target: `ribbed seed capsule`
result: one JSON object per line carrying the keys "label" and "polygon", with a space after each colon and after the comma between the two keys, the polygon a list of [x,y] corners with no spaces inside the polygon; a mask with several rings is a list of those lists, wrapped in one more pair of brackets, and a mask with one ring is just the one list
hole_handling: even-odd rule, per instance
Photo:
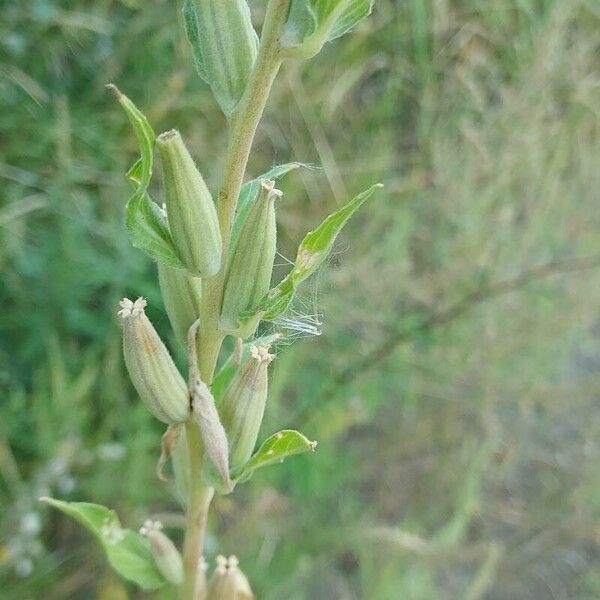
{"label": "ribbed seed capsule", "polygon": [[209,388],[202,380],[199,373],[196,349],[199,320],[193,324],[188,333],[188,358],[189,364],[188,385],[191,401],[192,416],[197,424],[204,448],[205,454],[218,472],[220,477],[218,489],[228,492],[233,489],[233,483],[230,478],[229,467],[229,449],[227,436],[216,407],[214,398]]}
{"label": "ribbed seed capsule", "polygon": [[158,521],[147,520],[140,529],[140,534],[144,536],[149,540],[152,553],[156,564],[159,570],[168,581],[174,584],[180,584],[183,580],[183,565],[181,555],[173,543],[162,531],[162,523]]}
{"label": "ribbed seed capsule", "polygon": [[191,274],[202,277],[209,277],[217,273],[220,268],[222,251],[222,244],[220,230],[214,202],[206,185],[179,133],[174,129],[158,136],[157,143],[162,159],[164,185],[168,220],[174,244],[183,263]]}
{"label": "ribbed seed capsule", "polygon": [[269,289],[276,250],[276,236],[275,199],[281,196],[282,192],[274,188],[274,180],[262,180],[258,198],[249,211],[238,237],[229,262],[221,313],[221,327],[228,333],[244,338],[252,334],[258,324],[258,320],[252,320],[241,327],[239,319],[243,312],[254,308]]}
{"label": "ribbed seed capsule", "polygon": [[189,397],[186,383],[173,361],[167,349],[144,312],[146,302],[142,297],[133,302],[125,297],[120,303],[118,314],[123,319],[123,350],[126,366],[133,384],[142,400],[153,415],[164,423],[171,424],[187,421],[189,413]]}
{"label": "ribbed seed capsule", "polygon": [[247,362],[239,369],[226,390],[219,406],[219,413],[229,441],[230,456],[229,461],[232,470],[242,467],[249,459],[255,446],[264,413],[268,390],[268,365],[276,357],[268,352],[268,348],[264,346],[251,346],[250,351],[250,356]]}
{"label": "ribbed seed capsule", "polygon": [[217,556],[217,565],[209,582],[207,594],[207,600],[253,600],[254,596],[249,584],[248,580],[245,575],[240,569],[237,557],[232,555],[228,558],[221,556]]}
{"label": "ribbed seed capsule", "polygon": [[201,279],[190,275],[185,271],[169,267],[159,262],[157,266],[159,283],[166,311],[177,339],[181,344],[186,344],[188,329],[200,315],[201,293]]}
{"label": "ribbed seed capsule", "polygon": [[187,35],[192,49],[195,63],[199,74],[209,85],[216,99],[224,113],[229,117],[243,94],[252,71],[258,48],[258,38],[252,26],[250,10],[245,0],[185,0],[183,8],[183,12]]}

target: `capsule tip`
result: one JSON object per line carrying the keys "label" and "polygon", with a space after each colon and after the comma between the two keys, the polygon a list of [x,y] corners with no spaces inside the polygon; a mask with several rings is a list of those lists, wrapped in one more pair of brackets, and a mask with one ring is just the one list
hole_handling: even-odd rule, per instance
{"label": "capsule tip", "polygon": [[269,347],[265,345],[257,346],[252,345],[250,348],[250,354],[251,358],[256,360],[256,362],[269,364],[273,360],[275,359],[275,355],[269,353],[268,351]]}
{"label": "capsule tip", "polygon": [[148,536],[151,532],[159,531],[163,529],[163,525],[160,521],[148,519],[144,523],[138,532],[143,536]]}
{"label": "capsule tip", "polygon": [[278,198],[282,197],[283,193],[281,190],[275,188],[275,181],[271,179],[262,179],[260,183],[263,190],[267,193],[267,198],[271,198],[275,197]]}
{"label": "capsule tip", "polygon": [[179,137],[180,137],[180,135],[179,131],[175,129],[172,129],[167,131],[160,134],[157,138],[157,143],[166,143],[170,141]]}
{"label": "capsule tip", "polygon": [[117,313],[120,317],[124,319],[132,317],[136,317],[144,313],[144,309],[147,305],[147,301],[142,297],[137,298],[134,302],[127,298],[123,298],[119,303],[120,309]]}

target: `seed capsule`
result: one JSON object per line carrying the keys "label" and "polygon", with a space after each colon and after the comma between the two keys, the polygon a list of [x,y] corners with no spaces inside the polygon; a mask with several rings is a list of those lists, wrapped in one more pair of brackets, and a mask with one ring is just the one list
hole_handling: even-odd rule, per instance
{"label": "seed capsule", "polygon": [[123,350],[126,366],[133,384],[142,400],[153,415],[163,422],[169,424],[187,421],[189,413],[189,398],[186,383],[173,361],[167,349],[144,312],[146,302],[142,297],[133,302],[125,297],[120,303],[118,314],[123,319]]}
{"label": "seed capsule", "polygon": [[185,345],[189,328],[200,315],[201,295],[201,279],[190,275],[185,271],[172,268],[158,262],[158,279],[166,311],[177,339],[181,343]]}
{"label": "seed capsule", "polygon": [[218,412],[215,406],[214,399],[209,389],[200,378],[196,377],[190,386],[190,395],[192,399],[192,415],[198,426],[206,455],[217,470],[221,479],[222,490],[231,491],[233,487],[229,472],[228,442],[225,430],[219,418]]}
{"label": "seed capsule", "polygon": [[207,600],[253,600],[254,596],[249,584],[248,580],[239,567],[239,562],[237,557],[232,555],[228,558],[221,556],[217,556],[217,565],[210,580],[207,593]]}
{"label": "seed capsule", "polygon": [[274,180],[262,180],[258,199],[250,209],[240,232],[229,262],[221,313],[221,326],[227,333],[244,338],[252,334],[258,324],[258,319],[252,319],[241,326],[239,319],[243,312],[254,308],[269,289],[276,250],[276,238],[275,199],[281,196],[282,192],[274,188]]}
{"label": "seed capsule", "polygon": [[219,407],[222,422],[228,437],[230,452],[230,466],[232,470],[242,467],[249,459],[255,446],[264,413],[268,390],[268,365],[276,357],[268,352],[267,346],[251,346],[249,359],[237,372],[225,392]]}
{"label": "seed capsule", "polygon": [[162,158],[164,185],[168,220],[174,244],[183,263],[191,274],[201,277],[210,277],[219,271],[221,262],[222,246],[219,224],[214,203],[207,187],[184,143],[178,131],[172,130],[158,136],[156,142]]}
{"label": "seed capsule", "polygon": [[202,380],[199,373],[196,349],[199,321],[198,319],[188,331],[188,359],[189,363],[188,382],[188,387],[191,400],[192,415],[198,427],[206,455],[217,470],[220,476],[219,489],[229,493],[233,488],[233,483],[230,478],[229,469],[229,452],[227,436],[218,414],[213,395],[208,387]]}
{"label": "seed capsule", "polygon": [[159,570],[168,581],[177,585],[183,581],[183,567],[181,555],[173,543],[162,531],[162,523],[158,521],[147,520],[140,529],[140,534],[144,536],[149,540],[153,556],[156,564]]}
{"label": "seed capsule", "polygon": [[186,31],[193,53],[195,63],[199,74],[210,86],[215,97],[224,113],[229,117],[239,101],[247,85],[258,50],[258,38],[252,26],[250,11],[246,0],[185,0],[183,10]]}

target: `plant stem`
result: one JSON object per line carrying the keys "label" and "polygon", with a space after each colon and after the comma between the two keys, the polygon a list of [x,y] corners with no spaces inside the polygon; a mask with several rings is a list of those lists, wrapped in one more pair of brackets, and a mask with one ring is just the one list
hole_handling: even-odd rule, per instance
{"label": "plant stem", "polygon": [[[256,63],[245,92],[232,117],[223,181],[220,188],[217,207],[223,243],[223,258],[220,273],[204,281],[202,304],[202,330],[200,334],[198,351],[201,377],[209,386],[212,381],[212,376],[223,338],[219,330],[219,320],[229,249],[230,236],[236,208],[247,164],[257,127],[264,110],[272,85],[281,65],[279,36],[287,15],[290,0],[271,0],[268,4]],[[203,352],[203,348],[207,348],[210,352]]]}
{"label": "plant stem", "polygon": [[198,429],[194,423],[188,422],[186,426],[186,437],[188,446],[189,464],[190,473],[189,474],[190,488],[186,518],[185,540],[183,549],[184,581],[181,593],[181,600],[203,600],[206,592],[206,585],[204,573],[200,566],[202,555],[209,506],[214,494],[214,488],[203,485],[200,476],[203,458],[202,443]]}
{"label": "plant stem", "polygon": [[[223,179],[218,198],[217,208],[223,243],[223,257],[220,273],[203,281],[201,320],[202,325],[197,338],[198,365],[201,377],[207,385],[211,386],[220,350],[224,337],[219,328],[219,321],[231,231],[240,192],[255,133],[266,104],[272,85],[281,64],[279,36],[288,13],[290,0],[270,0],[267,7],[257,59],[245,92],[232,118]],[[183,555],[185,579],[182,589],[182,600],[204,600],[206,586],[203,573],[198,572],[203,549],[203,541],[209,507],[215,490],[203,485],[199,479],[202,465],[202,443],[196,425],[187,424],[186,429],[190,464],[191,486],[186,518],[186,530]]]}
{"label": "plant stem", "polygon": [[267,7],[261,38],[260,46],[254,70],[244,94],[233,115],[223,181],[219,194],[218,211],[224,245],[227,248],[236,207],[252,144],[258,124],[263,113],[274,80],[279,70],[282,60],[280,53],[280,33],[288,12],[289,0],[272,0]]}

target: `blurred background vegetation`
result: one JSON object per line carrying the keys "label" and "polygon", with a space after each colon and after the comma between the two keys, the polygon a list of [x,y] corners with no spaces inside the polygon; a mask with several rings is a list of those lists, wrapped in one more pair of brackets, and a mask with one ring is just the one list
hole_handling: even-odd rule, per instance
{"label": "blurred background vegetation", "polygon": [[[292,257],[299,238],[328,212],[374,181],[385,182],[385,189],[348,227],[334,257],[295,308],[324,321],[322,338],[292,333],[294,344],[279,349],[265,433],[293,425],[320,443],[317,454],[289,460],[215,503],[206,553],[237,553],[260,599],[368,600],[590,600],[600,598],[600,275],[600,3],[588,0],[377,0],[373,17],[311,61],[284,67],[257,138],[248,174],[256,176],[276,162],[297,160],[321,167],[290,174],[282,184],[286,195],[278,213],[282,256]],[[180,536],[176,503],[153,477],[160,427],[139,404],[124,374],[114,307],[121,296],[147,296],[155,325],[169,335],[152,263],[129,245],[122,222],[127,189],[123,174],[137,150],[125,116],[103,86],[114,81],[146,112],[157,131],[179,127],[214,188],[225,143],[224,120],[194,71],[181,33],[177,3],[164,0],[24,0],[0,4],[0,586],[2,599],[135,598],[135,592],[113,577],[92,538],[75,524],[37,504],[40,494],[113,505],[126,523],[135,528],[149,515],[158,515]],[[252,3],[254,18],[260,26],[264,3]]]}

